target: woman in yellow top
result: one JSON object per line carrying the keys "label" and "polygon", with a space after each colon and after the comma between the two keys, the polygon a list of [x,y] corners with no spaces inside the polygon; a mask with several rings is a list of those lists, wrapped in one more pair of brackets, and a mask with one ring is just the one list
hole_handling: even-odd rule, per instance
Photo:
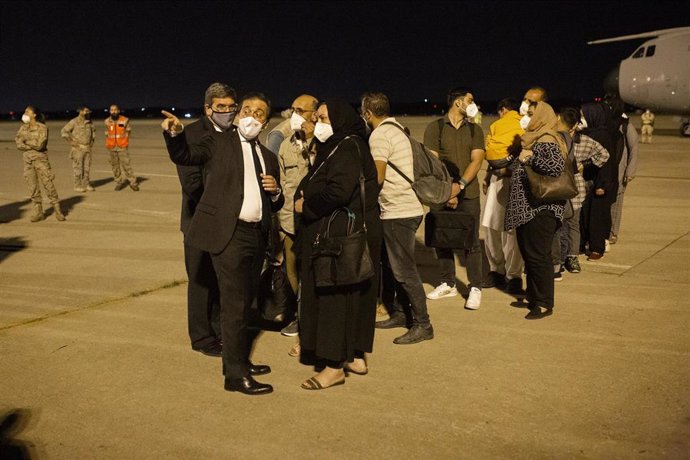
{"label": "woman in yellow top", "polygon": [[486,228],[485,250],[490,270],[488,275],[483,282],[483,287],[487,288],[496,287],[500,289],[506,288],[508,293],[522,299],[526,294],[522,287],[522,278],[524,263],[519,251],[515,231],[508,232],[504,230],[504,219],[509,197],[510,179],[499,170],[513,162],[509,150],[519,153],[521,137],[524,131],[520,124],[520,116],[517,111],[518,103],[515,99],[507,98],[500,101],[497,108],[499,119],[490,126],[486,141],[486,157],[490,165],[484,184],[484,191],[487,196],[481,224]]}

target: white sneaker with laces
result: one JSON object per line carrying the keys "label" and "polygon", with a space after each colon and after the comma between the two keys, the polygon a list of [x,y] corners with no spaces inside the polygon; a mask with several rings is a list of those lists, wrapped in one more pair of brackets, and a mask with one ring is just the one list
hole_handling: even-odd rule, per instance
{"label": "white sneaker with laces", "polygon": [[466,309],[472,310],[476,310],[480,308],[481,302],[482,291],[476,287],[472,287],[469,292],[469,294],[465,306]]}
{"label": "white sneaker with laces", "polygon": [[432,291],[426,294],[427,299],[431,300],[435,300],[443,298],[457,296],[458,292],[456,287],[450,287],[444,282],[438,286]]}

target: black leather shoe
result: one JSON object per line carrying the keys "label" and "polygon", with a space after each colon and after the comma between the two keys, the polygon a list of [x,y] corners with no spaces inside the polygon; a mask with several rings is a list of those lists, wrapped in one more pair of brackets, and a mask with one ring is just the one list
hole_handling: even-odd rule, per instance
{"label": "black leather shoe", "polygon": [[222,357],[222,341],[218,340],[205,347],[201,348],[195,350],[207,356],[218,357]]}
{"label": "black leather shoe", "polygon": [[256,381],[249,375],[245,376],[245,377],[237,379],[225,379],[224,387],[226,391],[236,391],[248,395],[258,395],[271,393],[273,391],[273,387],[268,384],[263,384]]}
{"label": "black leather shoe", "polygon": [[549,316],[553,314],[553,310],[551,308],[533,307],[525,317],[525,319],[530,320],[534,320],[543,318]]}
{"label": "black leather shoe", "polygon": [[394,313],[389,319],[375,322],[375,328],[386,329],[401,327],[408,327],[407,322],[406,315],[399,313]]}
{"label": "black leather shoe", "polygon": [[253,376],[269,374],[271,370],[270,366],[266,365],[252,364],[254,363],[249,362],[248,365],[248,370],[249,374]]}
{"label": "black leather shoe", "polygon": [[403,335],[394,339],[393,344],[413,344],[421,342],[427,340],[432,340],[434,336],[433,329],[430,323],[428,326],[424,327],[420,325],[415,325],[411,328]]}

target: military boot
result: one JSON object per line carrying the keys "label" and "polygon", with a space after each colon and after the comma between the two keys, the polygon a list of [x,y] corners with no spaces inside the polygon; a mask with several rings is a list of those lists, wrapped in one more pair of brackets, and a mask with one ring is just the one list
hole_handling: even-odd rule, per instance
{"label": "military boot", "polygon": [[30,221],[33,222],[37,222],[43,220],[45,217],[43,213],[42,203],[34,203],[34,211],[30,217]]}
{"label": "military boot", "polygon": [[66,219],[60,208],[60,207],[59,203],[53,203],[53,208],[55,216],[58,221],[65,221]]}

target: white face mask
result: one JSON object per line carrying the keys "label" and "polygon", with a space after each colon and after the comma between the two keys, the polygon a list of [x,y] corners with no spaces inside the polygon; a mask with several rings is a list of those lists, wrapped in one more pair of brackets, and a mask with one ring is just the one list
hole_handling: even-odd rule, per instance
{"label": "white face mask", "polygon": [[520,115],[526,115],[529,109],[529,103],[528,105],[527,101],[523,100],[520,106],[520,107],[519,111]]}
{"label": "white face mask", "polygon": [[321,143],[326,142],[334,133],[331,125],[326,123],[320,122],[315,123],[314,135]]}
{"label": "white face mask", "polygon": [[519,123],[522,129],[526,131],[531,119],[532,118],[527,115],[525,115],[520,119]]}
{"label": "white face mask", "polygon": [[25,123],[29,123],[30,121],[30,117],[28,115],[24,114],[23,114],[21,118],[22,122]]}
{"label": "white face mask", "polygon": [[581,119],[577,126],[577,129],[580,131],[584,130],[588,127],[586,119],[583,117],[581,117]]}
{"label": "white face mask", "polygon": [[290,126],[293,131],[301,130],[302,124],[306,122],[306,119],[294,111],[290,119]]}
{"label": "white face mask", "polygon": [[248,140],[252,140],[256,138],[262,130],[263,124],[251,116],[243,118],[238,121],[238,129],[240,133],[244,138]]}
{"label": "white face mask", "polygon": [[465,112],[467,116],[471,118],[475,117],[478,113],[479,111],[477,106],[475,103],[471,103],[466,107]]}

